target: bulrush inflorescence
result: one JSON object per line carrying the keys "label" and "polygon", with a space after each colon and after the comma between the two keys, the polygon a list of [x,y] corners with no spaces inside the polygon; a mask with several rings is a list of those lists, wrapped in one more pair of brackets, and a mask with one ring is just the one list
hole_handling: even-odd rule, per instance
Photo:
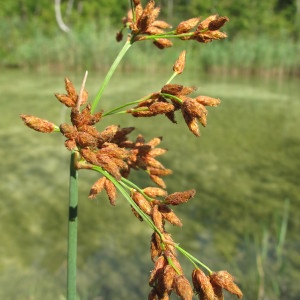
{"label": "bulrush inflorescence", "polygon": [[157,20],[160,12],[160,8],[155,6],[155,0],[149,0],[144,9],[140,1],[137,0],[132,2],[133,9],[129,10],[126,17],[123,18],[123,28],[117,33],[116,37],[117,41],[121,41],[123,37],[123,29],[128,28],[130,29],[130,37],[132,42],[145,40],[148,39],[152,39],[154,45],[160,49],[168,48],[174,46],[170,38],[178,38],[184,40],[194,40],[198,42],[205,43],[215,40],[227,38],[227,34],[219,30],[229,19],[226,17],[216,15],[212,15],[202,21],[200,17],[193,18],[183,21],[177,26],[175,30],[165,31],[173,27],[165,21]]}
{"label": "bulrush inflorescence", "polygon": [[[103,118],[116,114],[127,114],[137,117],[152,117],[158,115],[165,115],[171,122],[176,123],[175,112],[180,111],[190,131],[196,136],[200,135],[198,123],[206,127],[207,122],[207,107],[219,105],[220,100],[206,96],[192,96],[197,88],[170,83],[173,78],[184,71],[186,51],[182,51],[178,58],[173,66],[173,74],[168,82],[164,84],[160,90],[135,101],[128,102],[107,112],[94,112],[95,107],[115,68],[115,63],[109,72],[95,99],[91,104],[87,103],[88,94],[84,87],[86,75],[78,95],[70,79],[66,78],[65,83],[66,94],[55,94],[56,98],[63,104],[71,109],[70,116],[71,123],[64,123],[57,126],[50,122],[31,115],[20,115],[26,125],[33,129],[44,133],[59,132],[65,137],[65,147],[77,156],[72,166],[74,170],[87,169],[99,172],[101,176],[91,187],[89,198],[94,199],[101,191],[105,191],[111,204],[115,205],[118,192],[122,194],[129,203],[134,214],[139,220],[144,221],[153,229],[150,245],[150,254],[154,267],[150,275],[149,282],[151,290],[147,299],[168,299],[172,292],[176,293],[181,299],[188,300],[192,299],[194,292],[201,300],[223,300],[223,288],[242,299],[242,293],[235,283],[233,277],[226,271],[213,272],[207,266],[187,252],[176,243],[166,229],[166,222],[176,226],[182,226],[182,222],[171,207],[186,203],[192,199],[196,193],[194,189],[168,194],[163,177],[172,173],[171,169],[166,168],[157,158],[167,150],[159,147],[162,137],[153,138],[148,141],[140,134],[133,141],[128,137],[135,127],[122,128],[113,124],[99,131],[96,126]],[[181,22],[174,31],[165,32],[171,26],[165,22],[157,20],[160,8],[156,7],[154,1],[150,0],[143,9],[140,1],[134,0],[132,4],[132,9],[123,20],[124,28],[129,28],[129,38],[127,42],[131,44],[137,41],[152,39],[156,46],[163,49],[173,45],[169,38],[178,38],[184,40],[194,40],[205,43],[217,39],[225,38],[227,35],[218,30],[228,21],[228,17],[211,16],[202,21],[198,18],[194,18]],[[133,170],[146,172],[156,186],[140,187],[128,179]],[[185,275],[178,259],[178,252],[187,257],[194,266],[191,278],[192,285]],[[117,39],[121,41],[122,31],[117,34]],[[204,273],[204,268],[208,274]]]}

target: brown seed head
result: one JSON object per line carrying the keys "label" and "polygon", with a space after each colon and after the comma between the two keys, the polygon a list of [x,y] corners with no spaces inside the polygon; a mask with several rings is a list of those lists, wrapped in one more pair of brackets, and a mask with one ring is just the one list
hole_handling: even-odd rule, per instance
{"label": "brown seed head", "polygon": [[132,198],[134,201],[139,207],[142,211],[148,215],[150,215],[152,211],[152,207],[149,201],[141,194],[137,192],[133,192],[132,197]]}
{"label": "brown seed head", "polygon": [[56,93],[54,94],[57,99],[62,103],[68,107],[75,107],[76,105],[76,100],[75,100],[71,98],[67,95],[58,93]]}
{"label": "brown seed head", "polygon": [[174,278],[173,286],[176,293],[182,300],[192,300],[193,294],[193,290],[189,282],[184,275],[179,275]]}
{"label": "brown seed head", "polygon": [[195,98],[195,99],[198,103],[203,105],[206,106],[217,106],[221,103],[220,99],[213,98],[206,96],[199,96]]}
{"label": "brown seed head", "polygon": [[202,270],[198,269],[194,269],[192,273],[192,280],[195,291],[197,292],[200,300],[214,300],[214,290],[211,284],[209,279]]}
{"label": "brown seed head", "polygon": [[89,195],[89,198],[92,199],[94,198],[103,190],[106,179],[105,177],[102,177],[96,181],[91,188]]}
{"label": "brown seed head", "polygon": [[66,138],[71,139],[75,139],[78,133],[76,127],[73,126],[69,124],[65,123],[64,123],[59,126],[61,132]]}
{"label": "brown seed head", "polygon": [[116,204],[116,188],[115,186],[110,180],[106,179],[105,182],[104,187],[106,191],[111,205],[115,206]]}
{"label": "brown seed head", "polygon": [[154,268],[151,272],[149,279],[149,285],[152,286],[156,283],[155,282],[160,274],[162,274],[164,268],[167,264],[167,261],[163,255],[160,255],[156,261],[155,260]]}
{"label": "brown seed head", "polygon": [[143,189],[143,192],[147,195],[152,198],[161,197],[165,197],[167,194],[167,192],[163,189],[156,187],[147,187]]}
{"label": "brown seed head", "polygon": [[237,296],[238,298],[242,298],[243,296],[243,294],[236,284],[234,282],[234,278],[231,274],[226,271],[219,271],[210,275],[210,280],[213,285],[214,286],[218,286]]}
{"label": "brown seed head", "polygon": [[177,216],[172,209],[171,209],[166,205],[159,205],[159,210],[163,217],[163,219],[167,220],[167,221],[173,225],[175,225],[181,227],[183,225],[181,221]]}
{"label": "brown seed head", "polygon": [[218,17],[218,15],[210,15],[210,16],[203,20],[198,26],[197,31],[205,30],[209,28],[208,27],[210,23],[211,22],[217,19]]}
{"label": "brown seed head", "polygon": [[229,21],[229,18],[225,16],[221,17],[217,17],[216,19],[209,22],[208,27],[209,30],[214,31],[220,29],[225,23]]}
{"label": "brown seed head", "polygon": [[156,102],[152,104],[151,104],[149,108],[149,110],[155,114],[164,114],[168,113],[172,111],[174,111],[175,108],[173,104],[166,102]]}
{"label": "brown seed head", "polygon": [[177,26],[176,30],[176,34],[188,33],[186,32],[188,32],[198,24],[200,20],[200,18],[193,18],[186,20],[182,22]]}
{"label": "brown seed head", "polygon": [[173,46],[173,43],[169,40],[165,38],[157,38],[153,43],[157,48],[162,49],[168,48]]}
{"label": "brown seed head", "polygon": [[158,208],[158,205],[154,205],[152,211],[152,217],[154,224],[158,229],[160,232],[164,232],[164,226],[162,214],[160,212]]}
{"label": "brown seed head", "polygon": [[196,193],[195,189],[191,189],[183,192],[176,192],[167,196],[164,201],[167,204],[174,205],[178,205],[184,203],[185,203],[194,197]]}
{"label": "brown seed head", "polygon": [[172,26],[166,22],[162,20],[156,20],[152,23],[152,27],[153,26],[163,29],[171,28]]}
{"label": "brown seed head", "polygon": [[160,238],[156,232],[154,232],[151,237],[150,249],[150,253],[152,261],[154,262],[156,258],[160,256],[162,254],[162,250]]}
{"label": "brown seed head", "polygon": [[34,116],[30,115],[21,114],[20,116],[21,118],[25,124],[27,126],[39,132],[46,133],[50,133],[54,131],[57,127],[56,125],[51,122],[48,121]]}
{"label": "brown seed head", "polygon": [[175,63],[173,67],[173,71],[177,73],[177,74],[181,74],[183,71],[185,66],[186,56],[186,50],[182,51]]}

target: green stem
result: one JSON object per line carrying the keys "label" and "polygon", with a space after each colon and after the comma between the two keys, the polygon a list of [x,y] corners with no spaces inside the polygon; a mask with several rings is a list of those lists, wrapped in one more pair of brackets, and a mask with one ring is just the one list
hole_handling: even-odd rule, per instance
{"label": "green stem", "polygon": [[75,167],[76,155],[77,155],[76,151],[71,154],[70,167],[70,171],[69,194],[69,209],[68,232],[68,245],[67,268],[67,300],[76,300],[76,267],[77,245],[77,225],[78,221],[77,217],[78,199],[78,172]]}
{"label": "green stem", "polygon": [[178,97],[171,94],[163,93],[161,93],[161,95],[167,98],[173,99],[174,100],[181,104],[184,102]]}
{"label": "green stem", "polygon": [[200,265],[207,270],[210,274],[214,272],[210,269],[210,268],[193,256],[188,252],[182,248],[177,244],[175,244],[175,248],[179,251],[185,256],[193,263],[196,268],[198,266],[194,263],[196,263]]}
{"label": "green stem", "polygon": [[94,99],[92,105],[91,110],[92,114],[95,110],[100,100],[103,93],[111,78],[120,62],[124,56],[131,46],[132,44],[131,40],[127,40],[123,47],[119,53],[115,60],[111,66],[99,90]]}
{"label": "green stem", "polygon": [[[151,98],[152,93],[151,95],[150,93],[150,95],[148,95],[140,99],[130,102],[129,102],[125,104],[115,108],[111,110],[106,113],[103,114],[103,117],[114,114],[119,110],[125,107],[132,105],[137,104],[150,98]],[[124,112],[125,111],[121,112],[124,113]]]}
{"label": "green stem", "polygon": [[169,84],[178,74],[175,72],[174,71],[172,75],[166,83],[167,84]]}

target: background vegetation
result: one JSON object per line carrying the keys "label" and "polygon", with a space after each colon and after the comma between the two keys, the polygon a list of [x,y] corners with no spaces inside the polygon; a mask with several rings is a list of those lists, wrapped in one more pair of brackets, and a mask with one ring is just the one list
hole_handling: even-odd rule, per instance
{"label": "background vegetation", "polygon": [[[46,0],[37,1],[29,0],[19,0],[0,3],[0,45],[1,66],[36,68],[45,68],[53,70],[65,68],[77,69],[81,66],[88,68],[103,69],[114,57],[118,50],[119,44],[109,42],[121,25],[121,19],[129,8],[129,1],[115,1],[95,0],[91,1],[77,0],[62,0],[61,4],[63,20],[72,31],[68,33],[62,32],[56,22],[53,3]],[[299,0],[270,0],[266,1],[228,0],[219,1],[215,0],[206,1],[190,0],[166,0],[158,2],[162,8],[161,16],[175,26],[182,20],[195,16],[205,17],[216,13],[229,16],[231,20],[225,28],[229,36],[228,40],[219,42],[217,46],[208,46],[199,48],[195,43],[190,43],[190,51],[197,51],[197,60],[195,64],[206,71],[211,69],[224,72],[241,72],[245,73],[264,72],[280,75],[284,74],[299,75],[300,63],[299,53],[300,49],[299,35],[300,17],[300,7]],[[128,68],[139,68],[138,62],[149,60],[149,47],[144,48],[139,53],[135,53],[135,58],[128,62]]]}
{"label": "background vegetation", "polygon": [[[205,45],[189,44],[187,60],[188,76],[182,75],[179,82],[199,87],[199,93],[222,98],[222,105],[216,109],[212,108],[209,113],[208,127],[201,131],[203,137],[196,139],[187,132],[182,119],[177,126],[159,118],[155,122],[133,119],[138,131],[148,137],[156,136],[158,131],[163,132],[164,138],[162,146],[170,149],[163,163],[174,170],[167,183],[171,191],[197,188],[197,198],[177,212],[184,222],[183,230],[169,228],[176,240],[215,270],[226,269],[237,277],[237,281],[245,293],[245,300],[299,300],[300,241],[299,154],[299,77],[300,64],[299,49],[299,1],[295,0],[236,0],[178,1],[161,1],[163,15],[174,25],[183,19],[198,15],[205,17],[213,12],[229,16],[231,20],[225,27],[230,39]],[[63,78],[67,74],[79,88],[84,70],[89,69],[87,88],[92,98],[96,94],[105,72],[122,45],[114,42],[114,36],[120,25],[120,20],[128,8],[128,1],[110,0],[62,1],[63,20],[71,29],[70,33],[62,32],[56,24],[53,1],[18,0],[0,2],[0,54],[2,71],[0,75],[1,98],[0,143],[1,168],[0,175],[0,299],[40,300],[65,299],[67,208],[68,153],[57,138],[34,133],[23,126],[18,113],[35,114],[59,124],[66,119],[66,113],[56,102],[53,92],[64,92]],[[78,291],[80,300],[121,299],[145,299],[149,289],[145,283],[152,266],[149,260],[147,228],[133,219],[131,213],[122,197],[118,198],[116,207],[111,208],[103,195],[95,201],[86,200],[91,184],[97,177],[83,172],[80,176]],[[133,100],[161,87],[169,76],[170,67],[183,47],[179,42],[177,48],[161,51],[150,45],[137,44],[129,52],[121,66],[121,74],[114,76],[100,106],[106,109],[114,107],[113,101]],[[123,126],[132,126],[132,120],[120,116],[115,122]],[[248,76],[231,77],[230,74],[256,74],[250,80]],[[142,186],[145,179],[139,176],[137,179]],[[280,81],[276,76],[291,75]],[[188,261],[184,267],[187,273],[190,267]]]}

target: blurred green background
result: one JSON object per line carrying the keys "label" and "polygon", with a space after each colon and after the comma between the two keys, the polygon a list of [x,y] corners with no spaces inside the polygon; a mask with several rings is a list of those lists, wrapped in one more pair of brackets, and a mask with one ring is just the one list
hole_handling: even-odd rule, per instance
{"label": "blurred green background", "polygon": [[[298,299],[300,292],[298,282],[300,278],[299,197],[300,151],[299,128],[300,97],[299,82],[300,67],[299,48],[299,0],[240,1],[161,1],[161,17],[176,26],[180,20],[200,15],[204,17],[214,13],[227,16],[231,19],[224,29],[229,35],[228,40],[204,44],[176,42],[175,47],[162,51],[149,44],[137,43],[129,51],[105,92],[99,108],[107,110],[160,89],[172,73],[172,66],[180,51],[187,49],[187,64],[185,72],[173,82],[199,87],[197,93],[222,99],[221,107],[209,109],[208,126],[201,130],[202,137],[196,138],[190,133],[181,117],[177,116],[178,124],[174,125],[162,116],[152,119],[134,119],[128,116],[110,116],[99,123],[99,130],[111,123],[137,127],[131,138],[142,132],[147,140],[155,136],[164,136],[162,146],[170,150],[160,160],[175,172],[166,179],[169,193],[196,187],[197,195],[189,204],[176,208],[176,212],[183,222],[183,228],[167,227],[178,243],[214,270],[226,269],[235,276],[245,295],[244,299]],[[1,2],[0,7],[0,82],[1,98],[0,143],[1,168],[0,175],[0,299],[65,299],[68,196],[68,167],[70,155],[63,146],[64,139],[58,134],[47,135],[34,132],[25,127],[19,117],[20,113],[33,114],[59,124],[68,120],[68,110],[63,108],[53,96],[55,92],[64,92],[64,77],[68,76],[79,89],[85,69],[90,70],[86,87],[92,100],[95,96],[108,68],[123,43],[115,43],[115,33],[121,27],[120,20],[129,7],[128,1],[61,1],[61,11],[64,22],[71,30],[67,33],[59,29],[55,18],[54,3],[47,1],[20,0]],[[93,201],[87,199],[89,189],[97,178],[97,174],[80,170],[79,236],[78,255],[78,299],[98,300],[103,299],[146,299],[149,288],[146,283],[152,266],[149,253],[150,230],[133,216],[125,200],[120,196],[115,207],[110,206],[104,194]],[[152,184],[138,172],[131,178],[142,186]],[[180,258],[188,278],[192,268],[184,257]],[[225,299],[235,299],[227,294]]]}

